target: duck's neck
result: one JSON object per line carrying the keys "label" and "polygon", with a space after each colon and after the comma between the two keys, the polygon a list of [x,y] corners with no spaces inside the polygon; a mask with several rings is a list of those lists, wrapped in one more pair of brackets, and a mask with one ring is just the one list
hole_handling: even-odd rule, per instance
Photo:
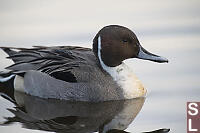
{"label": "duck's neck", "polygon": [[123,91],[124,94],[123,94],[126,99],[129,99],[144,96],[146,94],[146,90],[144,88],[141,83],[132,71],[126,64],[122,62],[120,65],[114,67],[110,67],[104,64],[101,57],[101,39],[99,35],[98,40],[98,58],[101,66],[113,79],[113,80],[117,82],[117,83]]}

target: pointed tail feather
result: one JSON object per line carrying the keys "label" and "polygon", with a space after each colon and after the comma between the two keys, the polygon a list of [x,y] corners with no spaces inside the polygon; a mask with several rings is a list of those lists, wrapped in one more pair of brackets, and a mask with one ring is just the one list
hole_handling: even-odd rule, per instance
{"label": "pointed tail feather", "polygon": [[10,56],[16,54],[18,52],[13,50],[12,49],[11,51],[12,47],[0,47],[2,50]]}

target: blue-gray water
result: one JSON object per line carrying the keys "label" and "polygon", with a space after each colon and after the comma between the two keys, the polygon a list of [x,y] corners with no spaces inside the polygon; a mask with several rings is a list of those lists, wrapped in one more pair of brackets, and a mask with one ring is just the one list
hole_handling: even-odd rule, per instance
{"label": "blue-gray water", "polygon": [[[174,0],[162,1],[158,0],[146,1],[108,1],[104,0],[100,1],[75,1],[71,2],[67,1],[30,1],[24,0],[15,2],[0,0],[0,46],[29,47],[33,45],[76,45],[86,47],[91,47],[93,38],[99,29],[108,24],[119,24],[128,27],[134,31],[138,37],[143,47],[152,52],[166,57],[170,60],[168,64],[159,64],[147,61],[138,60],[134,59],[126,61],[130,66],[148,90],[146,99],[141,111],[125,131],[136,132],[147,131],[162,128],[170,128],[171,132],[178,133],[186,132],[186,101],[200,101],[200,87],[199,83],[200,75],[200,64],[199,60],[200,54],[200,7],[199,9],[200,2],[197,0]],[[15,105],[0,97],[0,121],[3,122],[5,116],[14,116],[5,108],[11,108]],[[17,123],[10,126],[0,126],[0,132],[43,132],[45,131],[37,131],[23,128]],[[2,69],[12,63],[5,59],[6,55],[0,50],[0,68]]]}

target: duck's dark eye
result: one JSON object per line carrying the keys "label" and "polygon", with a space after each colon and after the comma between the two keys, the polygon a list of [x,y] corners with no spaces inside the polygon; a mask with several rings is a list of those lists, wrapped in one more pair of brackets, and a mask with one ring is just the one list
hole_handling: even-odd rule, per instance
{"label": "duck's dark eye", "polygon": [[121,40],[124,42],[122,43],[127,43],[129,41],[126,39]]}

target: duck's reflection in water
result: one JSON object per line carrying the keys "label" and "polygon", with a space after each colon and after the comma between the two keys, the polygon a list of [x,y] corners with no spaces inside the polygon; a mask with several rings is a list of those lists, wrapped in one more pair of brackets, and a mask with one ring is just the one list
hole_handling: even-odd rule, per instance
{"label": "duck's reflection in water", "polygon": [[[14,114],[14,117],[10,117],[6,118],[6,121],[1,125],[8,125],[13,123],[18,122],[22,124],[24,128],[31,129],[48,131],[57,132],[62,133],[60,132],[71,133],[90,133],[94,132],[105,133],[127,133],[124,131],[137,115],[141,109],[145,100],[144,98],[138,98],[130,100],[115,101],[103,102],[99,103],[79,102],[65,101],[53,99],[43,99],[18,92],[13,92],[14,96],[9,96],[11,102],[15,103],[16,107],[12,109],[7,109]],[[165,133],[169,130],[162,129],[157,131],[153,131],[152,133]]]}

